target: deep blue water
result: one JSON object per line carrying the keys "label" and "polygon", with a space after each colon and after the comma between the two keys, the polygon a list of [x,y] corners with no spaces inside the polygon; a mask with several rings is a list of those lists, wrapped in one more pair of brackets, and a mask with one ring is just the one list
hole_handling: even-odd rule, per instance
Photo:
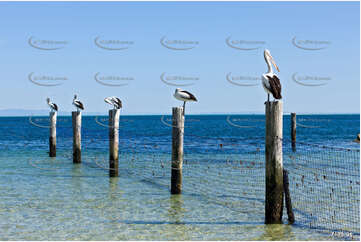
{"label": "deep blue water", "polygon": [[[186,117],[185,132],[185,146],[192,147],[193,152],[202,152],[208,145],[216,143],[229,142],[241,143],[264,138],[265,131],[264,115],[190,115]],[[360,115],[297,115],[297,141],[339,147],[357,147],[356,143],[352,142],[360,131]],[[163,123],[171,124],[171,116],[164,116],[161,122],[162,116],[155,115],[153,116],[120,116],[120,143],[126,148],[129,143],[160,145],[162,151],[168,151],[171,134],[171,128]],[[2,146],[10,144],[9,149],[24,148],[24,143],[33,149],[42,149],[47,145],[48,131],[46,127],[48,123],[48,117],[32,117],[29,123],[29,117],[0,117],[0,142]],[[84,148],[107,148],[108,129],[100,125],[95,120],[106,125],[108,121],[106,117],[84,116],[82,126],[82,137]],[[58,117],[57,130],[57,144],[59,149],[71,149],[72,136],[71,117]],[[290,116],[286,115],[283,120],[284,140],[290,139]],[[93,142],[96,140],[104,140],[104,142]],[[36,124],[43,127],[38,127],[31,122]]]}

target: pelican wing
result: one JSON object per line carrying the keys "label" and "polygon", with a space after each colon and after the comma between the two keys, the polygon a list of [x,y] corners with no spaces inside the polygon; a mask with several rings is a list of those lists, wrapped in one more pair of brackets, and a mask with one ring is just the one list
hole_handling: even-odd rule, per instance
{"label": "pelican wing", "polygon": [[116,105],[118,109],[122,108],[122,103],[120,99],[116,97],[113,97],[113,100]]}
{"label": "pelican wing", "polygon": [[270,86],[270,88],[269,89],[275,99],[282,99],[281,90],[281,84],[279,78],[275,75],[271,76],[267,75]]}
{"label": "pelican wing", "polygon": [[56,111],[58,111],[58,106],[54,103],[52,103],[52,108]]}
{"label": "pelican wing", "polygon": [[190,100],[197,101],[196,97],[191,93],[187,91],[182,90],[181,93],[184,93],[188,95],[190,97],[188,97]]}
{"label": "pelican wing", "polygon": [[82,110],[84,110],[84,108],[83,104],[79,101],[78,100],[74,102],[76,106]]}

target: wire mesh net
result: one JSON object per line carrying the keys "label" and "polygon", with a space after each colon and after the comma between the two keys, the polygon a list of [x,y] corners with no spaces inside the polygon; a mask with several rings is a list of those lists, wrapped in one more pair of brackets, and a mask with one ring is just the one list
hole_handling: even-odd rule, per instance
{"label": "wire mesh net", "polygon": [[[344,236],[350,235],[359,236],[360,226],[359,208],[360,194],[360,178],[359,174],[360,170],[360,149],[355,149],[337,148],[310,144],[302,142],[296,142],[297,151],[293,153],[289,151],[284,153],[284,165],[290,173],[290,189],[296,216],[299,224],[317,229],[328,230],[335,232],[343,232]],[[285,142],[284,146],[291,146],[289,142]]]}
{"label": "wire mesh net", "polygon": [[[359,238],[360,219],[359,214],[360,187],[359,174],[359,149],[351,149],[330,147],[300,142],[296,142],[297,152],[291,151],[291,140],[283,139],[283,157],[284,169],[288,169],[291,196],[293,208],[296,219],[295,226],[306,227],[322,231],[328,234],[338,232],[343,239],[355,239]],[[264,137],[239,139],[231,138],[216,138],[185,134],[185,140],[194,138],[208,140],[205,149],[201,152],[193,146],[184,145],[183,179],[182,192],[188,194],[196,194],[211,203],[215,203],[243,216],[250,214],[264,217],[265,192],[265,162]],[[155,144],[136,144],[120,156],[120,170],[129,175],[133,175],[140,178],[144,181],[170,190],[171,170],[170,152],[171,141],[169,137],[162,142]],[[107,161],[103,158],[103,167],[107,167]],[[284,210],[284,222],[288,221]],[[168,146],[168,150],[163,148]]]}

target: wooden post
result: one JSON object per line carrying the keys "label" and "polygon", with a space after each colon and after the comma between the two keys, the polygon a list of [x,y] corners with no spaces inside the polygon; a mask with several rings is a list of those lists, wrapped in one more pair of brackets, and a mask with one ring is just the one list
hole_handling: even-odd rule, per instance
{"label": "wooden post", "polygon": [[184,126],[184,122],[183,107],[173,107],[172,110],[172,153],[171,188],[171,194],[180,194],[182,190],[182,175],[183,153],[183,146]]}
{"label": "wooden post", "polygon": [[72,113],[72,117],[73,135],[73,163],[81,163],[81,121],[81,112],[73,111]]}
{"label": "wooden post", "polygon": [[288,171],[284,169],[283,172],[283,182],[284,188],[285,200],[287,212],[288,218],[289,223],[292,224],[295,222],[295,219],[292,207],[292,205],[289,188],[289,184]]}
{"label": "wooden post", "polygon": [[111,109],[113,110],[109,110],[109,176],[112,177],[117,177],[118,175],[118,167],[119,151],[118,153],[119,147],[119,122],[120,110],[118,109]]}
{"label": "wooden post", "polygon": [[282,140],[283,136],[282,132],[283,124],[283,109],[281,101],[275,101],[271,102],[266,102],[266,145],[265,150],[266,168],[266,172],[265,217],[265,224],[282,223],[283,201],[283,171],[282,148]]}
{"label": "wooden post", "polygon": [[50,126],[49,143],[49,157],[56,157],[56,131],[57,113],[55,112],[51,112],[49,113],[50,121]]}
{"label": "wooden post", "polygon": [[296,149],[296,113],[291,113],[291,137],[292,145],[292,149],[295,153]]}

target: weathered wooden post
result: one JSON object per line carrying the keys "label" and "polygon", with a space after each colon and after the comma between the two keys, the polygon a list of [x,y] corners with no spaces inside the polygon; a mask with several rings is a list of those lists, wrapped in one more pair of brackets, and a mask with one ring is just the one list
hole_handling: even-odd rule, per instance
{"label": "weathered wooden post", "polygon": [[281,101],[275,101],[271,102],[266,102],[266,145],[265,149],[266,169],[266,173],[265,216],[265,224],[282,223],[283,201],[283,170],[282,147],[282,140],[283,136],[282,132],[283,124],[283,109]]}
{"label": "weathered wooden post", "polygon": [[291,134],[292,150],[295,151],[296,151],[296,113],[291,113]]}
{"label": "weathered wooden post", "polygon": [[49,113],[50,121],[50,126],[49,143],[49,157],[56,157],[56,131],[57,113],[52,111]]}
{"label": "weathered wooden post", "polygon": [[182,176],[183,154],[183,148],[184,126],[184,122],[183,107],[173,107],[172,110],[172,149],[171,182],[171,194],[180,194],[182,190]]}
{"label": "weathered wooden post", "polygon": [[73,163],[81,163],[81,120],[82,122],[81,116],[81,112],[73,111],[72,113],[72,117],[73,135]]}
{"label": "weathered wooden post", "polygon": [[288,218],[289,223],[292,224],[295,222],[295,219],[292,207],[291,196],[290,197],[289,184],[288,171],[284,169],[283,172],[283,182],[284,188],[285,200],[287,212]]}
{"label": "weathered wooden post", "polygon": [[112,177],[117,177],[118,175],[118,167],[119,151],[118,153],[119,147],[119,122],[120,110],[118,109],[111,109],[113,110],[109,110],[109,176]]}

